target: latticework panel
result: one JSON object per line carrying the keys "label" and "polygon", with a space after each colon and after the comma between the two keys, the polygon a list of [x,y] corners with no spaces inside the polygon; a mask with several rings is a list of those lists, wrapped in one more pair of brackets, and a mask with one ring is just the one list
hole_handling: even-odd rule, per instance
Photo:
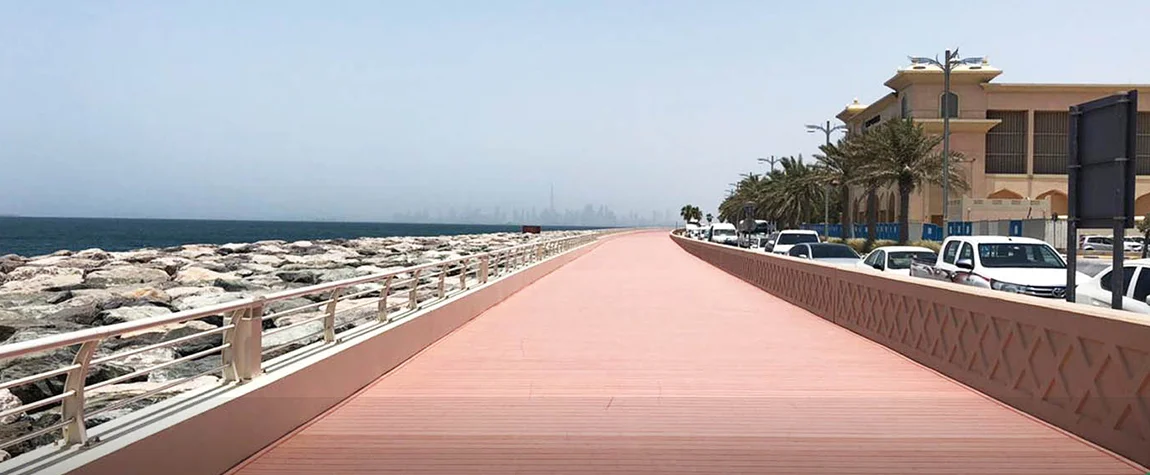
{"label": "latticework panel", "polygon": [[832,267],[675,237],[680,246],[692,254],[764,290],[894,350],[994,398],[1076,434],[1145,465],[1150,465],[1150,325],[1110,318],[1110,311],[925,280],[892,278],[868,272]]}

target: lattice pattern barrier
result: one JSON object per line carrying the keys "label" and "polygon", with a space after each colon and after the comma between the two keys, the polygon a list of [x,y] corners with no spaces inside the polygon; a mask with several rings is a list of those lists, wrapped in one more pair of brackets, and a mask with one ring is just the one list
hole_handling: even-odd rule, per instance
{"label": "lattice pattern barrier", "polygon": [[1150,465],[1150,325],[1129,321],[1121,312],[934,282],[833,267],[672,236],[684,250],[749,283],[902,354],[994,398],[1145,465]]}

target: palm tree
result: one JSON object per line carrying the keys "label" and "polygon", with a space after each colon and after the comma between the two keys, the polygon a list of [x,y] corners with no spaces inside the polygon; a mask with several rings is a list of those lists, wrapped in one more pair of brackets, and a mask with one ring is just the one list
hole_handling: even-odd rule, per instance
{"label": "palm tree", "polygon": [[702,214],[700,208],[693,205],[687,204],[682,207],[680,213],[685,222],[690,222],[693,220],[697,220],[702,219]]}
{"label": "palm tree", "polygon": [[1145,259],[1148,255],[1148,250],[1147,246],[1150,245],[1150,214],[1143,217],[1144,218],[1136,223],[1137,229],[1143,234],[1143,244],[1141,258]]}
{"label": "palm tree", "polygon": [[838,188],[841,207],[841,223],[843,227],[843,237],[853,237],[853,218],[851,206],[851,185],[855,182],[864,157],[859,141],[848,135],[834,144],[826,144],[819,147],[821,154],[816,154],[815,158],[820,162],[820,166],[815,170],[816,180],[825,186]]}
{"label": "palm tree", "polygon": [[768,183],[763,187],[764,191],[759,198],[756,208],[767,210],[777,222],[784,226],[793,227],[812,220],[822,210],[823,191],[814,168],[804,163],[800,157],[785,157],[779,162],[782,167],[768,175]]}
{"label": "palm tree", "polygon": [[711,213],[707,213],[705,217],[709,225],[713,220],[713,216]]}
{"label": "palm tree", "polygon": [[[965,178],[956,166],[958,154],[953,153],[949,164],[949,170],[943,171],[942,153],[934,151],[942,141],[942,136],[927,134],[919,124],[915,124],[912,119],[892,119],[868,131],[861,144],[871,156],[869,161],[860,167],[859,180],[881,186],[892,185],[898,189],[899,205],[900,243],[906,243],[909,236],[909,196],[917,189],[929,184],[940,184],[945,172],[953,189],[964,190],[968,187]],[[868,196],[868,205],[872,200]]]}

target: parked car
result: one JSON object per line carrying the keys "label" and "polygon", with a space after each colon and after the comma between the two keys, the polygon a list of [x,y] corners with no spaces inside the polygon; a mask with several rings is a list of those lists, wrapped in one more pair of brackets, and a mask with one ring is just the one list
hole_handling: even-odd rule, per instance
{"label": "parked car", "polygon": [[857,264],[859,268],[877,270],[881,272],[895,273],[902,275],[910,275],[911,261],[916,260],[932,262],[937,261],[937,253],[928,248],[912,246],[885,246],[873,250]]}
{"label": "parked car", "polygon": [[807,230],[784,230],[777,233],[774,240],[768,240],[768,247],[764,249],[769,253],[782,254],[786,254],[794,245],[804,243],[820,243],[819,235],[815,231]]}
{"label": "parked car", "polygon": [[851,248],[843,244],[823,243],[800,243],[794,245],[789,249],[787,254],[794,257],[822,262],[834,265],[845,266],[855,266],[859,262],[860,256]]}
{"label": "parked car", "polygon": [[[987,236],[956,236],[947,238],[943,244],[943,250],[934,263],[912,261],[910,275],[966,285],[1047,298],[1064,298],[1066,287],[1066,262],[1054,248],[1039,239],[1021,237]],[[1077,279],[1086,280],[1090,277],[1079,273]]]}
{"label": "parked car", "polygon": [[[1146,301],[1150,293],[1150,259],[1139,259],[1125,262],[1123,267],[1125,288],[1122,306],[1124,310],[1143,314],[1150,315],[1150,302]],[[1078,284],[1076,288],[1076,303],[1107,308],[1111,308],[1111,280],[1113,267],[1109,267],[1096,276]]]}
{"label": "parked car", "polygon": [[714,243],[732,245],[737,244],[737,231],[734,225],[730,223],[715,223],[708,228],[707,240]]}
{"label": "parked car", "polygon": [[[1087,251],[1112,251],[1114,247],[1114,240],[1113,236],[1082,236],[1080,239],[1080,248]],[[1123,244],[1123,248],[1124,252],[1140,252],[1142,249],[1141,237],[1125,237]]]}

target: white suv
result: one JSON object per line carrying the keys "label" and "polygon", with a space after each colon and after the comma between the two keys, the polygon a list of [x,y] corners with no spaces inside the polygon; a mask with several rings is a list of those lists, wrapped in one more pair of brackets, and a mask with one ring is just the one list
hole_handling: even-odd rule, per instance
{"label": "white suv", "polygon": [[808,230],[785,230],[773,235],[773,239],[769,240],[765,246],[765,251],[770,253],[779,254],[787,254],[790,249],[796,244],[811,243],[820,243],[820,238],[816,231]]}

